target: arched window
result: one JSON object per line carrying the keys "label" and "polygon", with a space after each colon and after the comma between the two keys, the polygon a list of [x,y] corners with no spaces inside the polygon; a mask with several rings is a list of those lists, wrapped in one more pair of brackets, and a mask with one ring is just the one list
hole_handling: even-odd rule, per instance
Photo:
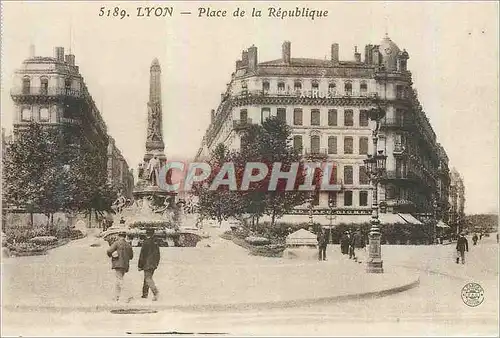
{"label": "arched window", "polygon": [[30,92],[30,88],[31,84],[30,79],[29,77],[24,77],[22,81],[22,93],[25,94],[29,94]]}
{"label": "arched window", "polygon": [[281,82],[278,82],[277,88],[279,92],[284,92],[285,90],[285,83],[283,81],[279,81]]}
{"label": "arched window", "polygon": [[351,94],[352,96],[352,83],[350,82],[346,82],[344,88],[345,86],[345,94],[350,96]]}
{"label": "arched window", "polygon": [[301,154],[302,154],[303,149],[302,136],[300,135],[295,135],[293,138],[293,148],[298,152]]}
{"label": "arched window", "polygon": [[41,80],[40,94],[45,95],[49,94],[48,93],[48,79],[46,78],[41,78],[40,82]]}
{"label": "arched window", "polygon": [[48,107],[41,107],[39,113],[39,117],[40,121],[46,122],[50,120],[50,116]]}
{"label": "arched window", "polygon": [[302,83],[299,81],[295,81],[294,84],[294,89],[295,91],[300,90],[302,90]]}
{"label": "arched window", "polygon": [[367,83],[365,82],[361,82],[360,87],[360,94],[363,96],[367,94]]}
{"label": "arched window", "polygon": [[66,95],[69,95],[71,91],[72,81],[72,80],[68,78],[66,79],[65,80],[65,91]]}
{"label": "arched window", "polygon": [[314,154],[318,154],[320,151],[320,136],[318,135],[311,135],[310,142],[311,140],[311,153]]}
{"label": "arched window", "polygon": [[311,88],[314,91],[318,91],[319,89],[319,83],[315,81],[313,83],[312,81]]}
{"label": "arched window", "polygon": [[329,93],[334,94],[336,90],[336,84],[334,82],[330,82],[332,83],[329,83],[328,90]]}
{"label": "arched window", "polygon": [[30,121],[32,118],[32,111],[30,107],[23,107],[21,113],[21,120],[24,121]]}
{"label": "arched window", "polygon": [[263,81],[262,84],[262,89],[264,92],[268,92],[270,88],[270,84],[269,81]]}

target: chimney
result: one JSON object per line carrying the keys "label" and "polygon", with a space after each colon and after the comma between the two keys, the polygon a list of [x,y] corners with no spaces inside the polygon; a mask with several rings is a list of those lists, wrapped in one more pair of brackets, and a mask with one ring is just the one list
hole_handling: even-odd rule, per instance
{"label": "chimney", "polygon": [[357,46],[355,46],[355,51],[354,55],[356,63],[357,62],[361,62],[361,55],[362,54],[358,53],[357,48]]}
{"label": "chimney", "polygon": [[65,55],[65,59],[66,63],[68,63],[70,65],[74,66],[75,64],[75,55],[71,54],[67,54],[69,55]]}
{"label": "chimney", "polygon": [[35,47],[32,43],[29,48],[29,57],[31,58],[35,57]]}
{"label": "chimney", "polygon": [[64,62],[64,47],[55,47],[55,58],[59,61]]}
{"label": "chimney", "polygon": [[331,61],[335,63],[338,63],[339,61],[339,47],[338,43],[335,43],[331,45]]}
{"label": "chimney", "polygon": [[258,58],[258,53],[257,46],[256,48],[253,44],[248,50],[248,65],[249,69],[254,70],[257,68]]}
{"label": "chimney", "polygon": [[211,122],[212,124],[215,120],[215,111],[213,108],[211,111]]}
{"label": "chimney", "polygon": [[371,44],[367,44],[369,45],[365,45],[365,56],[364,60],[365,64],[372,64],[373,62],[372,57],[372,53],[371,51],[373,47]]}
{"label": "chimney", "polygon": [[243,51],[242,54],[242,65],[244,66],[248,66],[248,51]]}
{"label": "chimney", "polygon": [[282,59],[285,64],[290,64],[291,58],[291,42],[289,41],[284,41],[282,45]]}

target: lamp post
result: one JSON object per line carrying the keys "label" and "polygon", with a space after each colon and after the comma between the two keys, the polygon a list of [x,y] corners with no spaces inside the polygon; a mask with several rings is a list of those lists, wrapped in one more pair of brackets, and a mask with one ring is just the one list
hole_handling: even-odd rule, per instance
{"label": "lamp post", "polygon": [[329,220],[330,221],[329,228],[329,243],[332,244],[333,244],[332,233],[333,223],[333,219],[334,221],[335,217],[333,214],[333,210],[335,207],[335,201],[332,199],[330,199],[329,202],[330,213]]}
{"label": "lamp post", "polygon": [[367,155],[367,159],[364,160],[366,171],[373,189],[371,227],[369,234],[369,256],[366,268],[366,272],[371,273],[383,273],[383,262],[381,256],[381,235],[379,227],[380,223],[378,209],[378,184],[385,172],[386,162],[387,156],[383,154],[383,150],[378,150],[378,132],[380,120],[385,116],[385,110],[378,106],[378,108],[374,108],[370,110],[369,114],[370,119],[375,122],[375,128],[372,135],[373,145],[373,155]]}
{"label": "lamp post", "polygon": [[438,206],[437,202],[437,198],[435,197],[433,200],[433,214],[434,218],[433,236],[433,243],[436,244],[437,244],[437,229],[438,215],[437,210]]}

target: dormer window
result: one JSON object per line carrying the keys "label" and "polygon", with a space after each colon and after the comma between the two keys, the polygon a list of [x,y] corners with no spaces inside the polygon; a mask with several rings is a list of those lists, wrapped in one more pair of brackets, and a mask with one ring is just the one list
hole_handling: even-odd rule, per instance
{"label": "dormer window", "polygon": [[317,82],[313,82],[311,86],[312,90],[314,91],[318,91],[319,89],[319,83]]}

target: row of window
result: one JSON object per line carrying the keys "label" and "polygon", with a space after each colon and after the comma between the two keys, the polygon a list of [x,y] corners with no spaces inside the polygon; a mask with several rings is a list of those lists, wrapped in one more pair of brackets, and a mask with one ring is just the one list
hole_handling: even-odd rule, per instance
{"label": "row of window", "polygon": [[[353,191],[348,190],[343,192],[344,196],[344,206],[353,206]],[[359,191],[359,206],[368,206],[368,191]],[[329,201],[331,201],[332,202],[334,206],[338,206],[337,199],[338,192],[330,192],[329,195]],[[319,205],[319,193],[316,193],[313,198],[312,203],[315,206]]]}
{"label": "row of window", "polygon": [[[327,117],[327,126],[338,126],[338,113],[337,109],[329,109]],[[312,126],[321,126],[321,116],[320,109],[311,109],[310,114],[311,119],[310,120]],[[344,109],[344,126],[349,127],[354,126],[354,111],[351,109]],[[303,125],[303,108],[294,108],[293,113],[293,125]],[[359,117],[359,127],[368,127],[369,120],[368,119],[368,110],[360,110]],[[277,118],[283,121],[287,121],[287,108],[277,108],[276,114]],[[261,110],[261,123],[271,116],[271,108],[267,107],[263,107]],[[247,109],[240,109],[240,120],[245,121],[248,119],[248,113]]]}
{"label": "row of window", "polygon": [[[321,152],[320,135],[310,135],[310,150],[312,154],[318,154]],[[354,137],[350,136],[344,136],[344,145],[343,154],[354,154]],[[359,155],[368,155],[368,137],[359,137],[358,140],[358,150]],[[327,150],[328,154],[338,154],[337,136],[328,136],[328,148]],[[295,135],[293,138],[293,146],[297,151],[302,152],[303,148],[303,135]]]}
{"label": "row of window", "polygon": [[[25,121],[25,122],[33,120],[33,111],[32,109],[28,107],[24,107],[21,111],[21,121]],[[48,107],[40,107],[39,112],[39,120],[43,122],[48,122],[50,119],[50,112]]]}
{"label": "row of window", "polygon": [[[347,93],[352,92],[353,86],[351,81],[346,81],[344,84],[344,91]],[[302,90],[302,80],[294,80],[294,91]],[[262,83],[262,91],[269,91],[271,86],[270,85],[270,81],[264,80]],[[367,92],[368,86],[366,82],[360,82],[359,89],[361,93]],[[285,91],[285,81],[277,81],[277,91]],[[313,80],[311,83],[311,90],[315,91],[319,90],[319,82]],[[336,83],[331,81],[328,85],[328,91],[336,91]],[[247,88],[247,85],[244,81],[242,84],[242,88],[245,89]]]}
{"label": "row of window", "polygon": [[[31,86],[31,81],[29,77],[24,77],[22,81],[22,93],[25,94],[30,94]],[[42,77],[40,80],[40,94],[47,94],[48,92],[48,78]],[[70,90],[72,85],[72,80],[70,79],[65,79],[65,89]]]}

